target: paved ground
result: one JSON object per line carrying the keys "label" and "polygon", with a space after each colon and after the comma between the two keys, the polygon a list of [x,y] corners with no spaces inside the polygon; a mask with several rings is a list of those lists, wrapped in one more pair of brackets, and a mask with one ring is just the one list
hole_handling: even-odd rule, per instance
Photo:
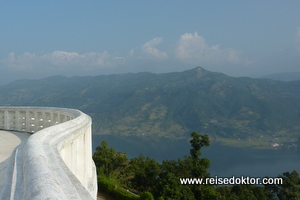
{"label": "paved ground", "polygon": [[8,163],[8,159],[15,148],[17,146],[23,141],[27,139],[30,135],[31,134],[25,133],[17,132],[0,130],[0,194],[2,189],[2,188],[5,177],[7,164]]}

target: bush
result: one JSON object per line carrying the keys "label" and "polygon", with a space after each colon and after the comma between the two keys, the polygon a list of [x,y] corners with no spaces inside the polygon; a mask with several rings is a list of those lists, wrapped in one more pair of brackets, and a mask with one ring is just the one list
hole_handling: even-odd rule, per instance
{"label": "bush", "polygon": [[107,177],[103,175],[98,175],[98,189],[106,193],[119,200],[137,200],[140,198],[128,192],[124,189],[117,186],[116,182],[114,179],[110,179]]}
{"label": "bush", "polygon": [[151,192],[146,191],[142,193],[141,194],[139,200],[154,200],[154,198]]}

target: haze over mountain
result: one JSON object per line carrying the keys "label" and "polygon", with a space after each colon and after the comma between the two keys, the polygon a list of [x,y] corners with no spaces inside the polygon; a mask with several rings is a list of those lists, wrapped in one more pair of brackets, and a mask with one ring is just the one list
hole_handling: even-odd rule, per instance
{"label": "haze over mountain", "polygon": [[275,80],[286,81],[300,80],[300,72],[289,72],[285,73],[279,73],[271,74],[261,77],[263,78],[267,78]]}
{"label": "haze over mountain", "polygon": [[104,75],[120,73],[135,73],[147,71],[157,73],[181,72],[199,66],[205,66],[206,69],[223,73],[236,77],[241,76],[260,77],[267,74],[299,71],[300,55],[300,36],[299,13],[300,1],[294,1],[287,3],[281,0],[265,1],[225,1],[221,2],[192,0],[187,2],[176,0],[171,2],[167,1],[154,0],[149,2],[137,1],[130,3],[126,1],[95,1],[87,3],[80,1],[30,1],[1,1],[0,65],[1,73],[0,85],[24,78],[39,79],[54,75],[73,76],[85,76]]}
{"label": "haze over mountain", "polygon": [[208,71],[200,67],[180,72],[157,74],[149,73],[137,73],[76,77],[53,76],[48,78],[37,80],[20,80],[0,87],[0,106],[46,106],[74,108],[79,109],[93,117],[94,134],[148,135],[157,135],[169,137],[185,137],[192,131],[208,134],[212,137],[225,138],[256,139],[261,137],[270,138],[286,138],[293,140],[297,139],[300,128],[300,80],[296,81],[284,82],[267,79],[256,79],[244,77],[237,78],[214,72]]}

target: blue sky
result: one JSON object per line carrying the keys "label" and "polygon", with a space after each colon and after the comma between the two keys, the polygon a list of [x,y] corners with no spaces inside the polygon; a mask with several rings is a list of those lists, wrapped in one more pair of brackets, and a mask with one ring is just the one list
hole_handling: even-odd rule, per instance
{"label": "blue sky", "polygon": [[182,71],[200,66],[212,71],[220,72],[234,76],[244,76],[257,77],[273,73],[300,71],[300,1],[296,0],[282,1],[275,0],[269,1],[242,1],[238,0],[218,1],[164,1],[160,0],[144,1],[139,0],[119,1],[81,1],[77,0],[69,1],[16,1],[0,1],[0,61],[1,77],[0,84],[4,84],[17,79],[30,78],[37,79],[54,75],[76,76],[81,75],[93,75],[147,71],[157,73]]}

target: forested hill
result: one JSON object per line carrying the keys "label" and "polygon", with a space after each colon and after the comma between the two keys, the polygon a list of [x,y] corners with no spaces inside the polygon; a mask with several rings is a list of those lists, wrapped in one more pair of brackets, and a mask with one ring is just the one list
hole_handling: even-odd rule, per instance
{"label": "forested hill", "polygon": [[5,106],[13,105],[32,106],[48,106],[77,108],[93,117],[94,133],[141,135],[153,134],[171,137],[178,137],[187,135],[193,131],[203,134],[207,133],[213,137],[236,138],[262,137],[262,135],[287,136],[295,137],[300,131],[300,81],[284,82],[266,79],[255,79],[243,77],[237,78],[218,73],[208,71],[200,67],[182,72],[158,74],[145,73],[74,77],[69,78],[61,76],[56,76],[38,80],[20,80],[4,86],[0,86],[0,105]]}
{"label": "forested hill", "polygon": [[287,81],[300,80],[300,72],[291,72],[287,73],[282,73],[270,74],[263,77],[264,78],[272,79],[274,80]]}

